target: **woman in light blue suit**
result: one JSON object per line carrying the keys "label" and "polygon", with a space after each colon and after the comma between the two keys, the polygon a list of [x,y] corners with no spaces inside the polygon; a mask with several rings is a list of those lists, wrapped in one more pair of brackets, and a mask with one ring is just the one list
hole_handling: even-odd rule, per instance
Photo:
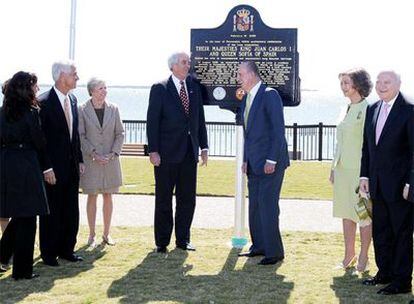
{"label": "woman in light blue suit", "polygon": [[358,195],[355,191],[359,184],[359,177],[361,156],[362,152],[363,132],[367,103],[365,99],[371,91],[372,85],[369,74],[364,69],[354,69],[343,73],[339,74],[341,89],[344,95],[350,99],[347,112],[344,118],[337,127],[337,143],[330,179],[334,186],[333,211],[334,217],[338,217],[343,219],[343,228],[345,247],[345,256],[339,267],[345,269],[355,266],[358,260],[357,270],[363,272],[367,270],[368,264],[368,251],[372,235],[372,225],[360,227],[361,245],[360,253],[358,259],[355,253],[355,242],[356,228],[359,218],[355,210],[355,206],[359,200]]}

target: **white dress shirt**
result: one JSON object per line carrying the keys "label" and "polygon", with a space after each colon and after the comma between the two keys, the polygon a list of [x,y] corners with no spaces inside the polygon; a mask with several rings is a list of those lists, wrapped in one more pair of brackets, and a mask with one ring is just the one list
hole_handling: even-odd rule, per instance
{"label": "white dress shirt", "polygon": [[[181,86],[180,81],[181,83],[181,80],[177,78],[173,73],[172,75],[172,79],[175,86],[177,90],[178,94],[179,96],[180,94]],[[188,100],[190,103],[190,100],[187,88],[185,78],[183,81],[183,85],[186,93],[187,95]],[[208,149],[206,148],[201,150],[202,151],[207,151],[208,153]],[[190,135],[190,130],[189,133]]]}

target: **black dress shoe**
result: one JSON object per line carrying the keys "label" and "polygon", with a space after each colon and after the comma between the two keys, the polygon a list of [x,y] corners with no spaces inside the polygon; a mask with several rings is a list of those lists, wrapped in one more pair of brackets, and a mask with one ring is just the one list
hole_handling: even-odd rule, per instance
{"label": "black dress shoe", "polygon": [[158,253],[166,253],[167,251],[167,247],[163,246],[157,246],[156,251]]}
{"label": "black dress shoe", "polygon": [[284,258],[283,257],[281,258],[274,257],[268,258],[266,257],[262,259],[258,264],[259,265],[272,265],[277,263],[281,261],[283,261]]}
{"label": "black dress shoe", "polygon": [[375,286],[379,284],[387,284],[391,282],[391,279],[387,277],[373,276],[375,277],[371,277],[373,278],[363,280],[362,284],[368,286]]}
{"label": "black dress shoe", "polygon": [[52,258],[43,258],[43,263],[46,265],[53,267],[58,267],[59,265],[58,261],[56,260],[58,259]]}
{"label": "black dress shoe", "polygon": [[72,255],[67,255],[61,256],[59,257],[70,262],[79,262],[83,261],[83,258],[82,257],[75,254],[70,254]]}
{"label": "black dress shoe", "polygon": [[39,277],[39,275],[34,273],[31,273],[33,274],[22,276],[11,276],[16,280],[26,279],[28,280]]}
{"label": "black dress shoe", "polygon": [[381,289],[377,292],[377,294],[386,295],[392,295],[406,293],[411,293],[412,289],[411,284],[409,284],[402,286],[398,286],[391,284]]}
{"label": "black dress shoe", "polygon": [[265,255],[263,253],[248,251],[249,252],[244,252],[238,253],[238,256],[241,257],[250,257],[261,256]]}
{"label": "black dress shoe", "polygon": [[196,251],[195,245],[194,247],[191,243],[186,243],[188,244],[177,244],[176,247],[183,250],[192,251]]}

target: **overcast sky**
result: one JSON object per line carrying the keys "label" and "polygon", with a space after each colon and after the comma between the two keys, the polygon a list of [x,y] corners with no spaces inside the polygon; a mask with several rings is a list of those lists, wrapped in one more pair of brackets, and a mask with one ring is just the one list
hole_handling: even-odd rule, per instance
{"label": "overcast sky", "polygon": [[[414,94],[414,48],[412,11],[409,7],[410,1],[400,0],[387,1],[359,0],[338,1],[334,0],[295,0],[283,1],[261,0],[244,2],[228,0],[189,1],[77,0],[76,60],[81,84],[86,82],[91,76],[98,76],[107,80],[109,85],[149,85],[169,75],[166,61],[169,54],[177,50],[190,51],[190,28],[213,28],[222,24],[231,8],[240,4],[248,4],[256,8],[267,25],[276,28],[298,28],[298,48],[300,55],[300,73],[303,88],[316,89],[327,91],[338,90],[337,74],[346,69],[358,66],[366,67],[374,79],[379,70],[392,68],[401,74],[403,83],[402,90]],[[1,36],[0,59],[0,83],[20,69],[36,72],[40,83],[51,83],[50,66],[54,60],[68,57],[70,10],[71,0],[0,0],[0,24]]]}

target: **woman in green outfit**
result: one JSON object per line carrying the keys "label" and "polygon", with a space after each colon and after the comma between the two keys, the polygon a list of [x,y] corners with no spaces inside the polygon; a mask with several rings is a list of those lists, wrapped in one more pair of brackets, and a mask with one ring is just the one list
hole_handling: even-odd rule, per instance
{"label": "woman in green outfit", "polygon": [[356,265],[358,271],[363,272],[368,269],[368,251],[372,235],[372,224],[360,228],[361,247],[358,259],[355,253],[355,238],[357,225],[359,218],[355,210],[355,206],[359,200],[358,195],[355,191],[359,184],[360,165],[363,137],[363,129],[367,105],[365,98],[371,93],[372,85],[369,74],[363,69],[353,69],[339,74],[340,85],[345,97],[349,98],[350,102],[347,112],[341,123],[337,127],[337,144],[330,177],[330,181],[334,186],[333,211],[333,217],[343,218],[343,228],[345,247],[345,255],[343,260],[340,264],[340,268],[347,269]]}

